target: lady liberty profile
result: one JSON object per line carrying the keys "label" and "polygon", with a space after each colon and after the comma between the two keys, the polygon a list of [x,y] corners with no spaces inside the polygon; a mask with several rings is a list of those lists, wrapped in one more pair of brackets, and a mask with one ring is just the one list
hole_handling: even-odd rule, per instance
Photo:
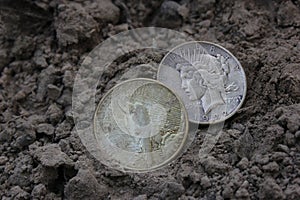
{"label": "lady liberty profile", "polygon": [[[111,101],[111,118],[114,122],[114,131],[109,137],[111,142],[118,146],[120,148],[132,152],[151,152],[156,149],[160,149],[160,145],[162,145],[169,136],[164,133],[166,125],[174,128],[173,124],[180,125],[181,117],[181,112],[178,112],[178,108],[180,111],[180,104],[176,97],[170,96],[170,92],[163,88],[158,89],[154,84],[148,84],[141,85],[129,85],[130,89],[122,88],[124,90],[129,91],[125,94],[116,89],[113,93]],[[176,100],[169,103],[171,99]]]}
{"label": "lady liberty profile", "polygon": [[180,72],[181,86],[189,98],[191,102],[197,101],[201,101],[204,112],[205,115],[212,114],[218,116],[226,112],[225,91],[225,87],[227,80],[227,75],[229,72],[229,68],[226,64],[225,58],[219,55],[217,57],[207,54],[201,54],[196,61],[191,62],[189,65],[177,64],[176,69]]}

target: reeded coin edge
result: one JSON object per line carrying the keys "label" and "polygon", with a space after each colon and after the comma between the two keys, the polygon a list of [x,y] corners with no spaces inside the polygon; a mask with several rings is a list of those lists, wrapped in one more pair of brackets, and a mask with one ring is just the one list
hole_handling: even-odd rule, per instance
{"label": "reeded coin edge", "polygon": [[165,60],[167,56],[177,49],[184,45],[188,44],[197,43],[201,45],[202,44],[204,44],[216,46],[221,49],[223,50],[231,56],[237,63],[240,67],[242,73],[245,79],[245,88],[243,92],[243,97],[240,103],[233,112],[223,118],[224,119],[217,120],[210,122],[201,122],[193,120],[187,119],[191,122],[195,124],[204,125],[217,124],[225,121],[230,118],[240,109],[244,102],[246,96],[247,90],[247,81],[245,72],[242,66],[237,58],[228,50],[220,45],[211,42],[205,41],[189,41],[191,42],[186,42],[179,45],[170,50],[163,58],[160,63],[157,72],[157,81],[159,78],[159,73],[161,69],[162,65],[161,63]]}
{"label": "reeded coin edge", "polygon": [[119,170],[121,169],[124,171],[138,172],[143,173],[153,171],[159,169],[168,164],[172,162],[182,151],[184,146],[187,141],[188,136],[189,132],[189,123],[187,111],[184,105],[180,96],[170,88],[157,80],[146,78],[133,78],[135,79],[130,79],[117,84],[106,92],[101,99],[98,104],[93,117],[93,133],[96,138],[97,138],[95,134],[96,130],[96,116],[102,104],[107,96],[111,94],[115,89],[128,82],[141,81],[147,81],[158,84],[164,87],[170,91],[172,93],[173,93],[178,100],[180,104],[181,105],[185,120],[185,127],[184,136],[182,141],[179,147],[175,153],[169,158],[164,162],[158,165],[145,169],[133,168],[125,166],[118,168]]}

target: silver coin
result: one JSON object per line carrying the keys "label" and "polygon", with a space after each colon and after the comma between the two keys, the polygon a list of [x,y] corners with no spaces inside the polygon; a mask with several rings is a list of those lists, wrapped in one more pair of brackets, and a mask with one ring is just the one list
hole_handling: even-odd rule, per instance
{"label": "silver coin", "polygon": [[98,105],[94,117],[94,132],[101,155],[101,162],[108,166],[126,171],[136,171],[136,172],[153,170],[164,166],[173,160],[180,152],[186,142],[188,131],[188,122],[187,113],[182,102],[178,98],[175,93],[165,86],[157,81],[149,79],[139,78],[122,82],[110,90],[102,99]]}
{"label": "silver coin", "polygon": [[158,70],[157,79],[175,91],[181,98],[185,106],[188,113],[189,121],[200,124],[211,124],[220,122],[225,120],[232,116],[241,106],[245,98],[246,92],[246,78],[244,70],[238,60],[227,50],[219,45],[208,42],[198,41],[194,41],[181,44],[173,49],[165,56],[161,62]]}

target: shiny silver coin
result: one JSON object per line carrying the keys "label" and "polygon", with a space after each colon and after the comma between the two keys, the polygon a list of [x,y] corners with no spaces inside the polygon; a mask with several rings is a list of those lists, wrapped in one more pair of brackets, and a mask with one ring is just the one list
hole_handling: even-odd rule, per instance
{"label": "shiny silver coin", "polygon": [[187,113],[182,103],[176,95],[168,88],[157,81],[149,79],[139,78],[129,80],[121,83],[110,90],[102,99],[98,105],[94,117],[94,132],[95,136],[101,156],[101,162],[108,166],[124,171],[133,171],[137,172],[150,171],[164,166],[174,159],[181,151],[186,141],[188,132],[188,124]]}
{"label": "shiny silver coin", "polygon": [[195,41],[181,44],[173,49],[165,56],[161,62],[158,70],[157,79],[175,91],[181,97],[188,112],[189,121],[200,124],[208,124],[217,123],[225,120],[232,116],[241,106],[245,98],[246,92],[246,77],[243,68],[237,59],[226,49],[218,45],[209,42]]}

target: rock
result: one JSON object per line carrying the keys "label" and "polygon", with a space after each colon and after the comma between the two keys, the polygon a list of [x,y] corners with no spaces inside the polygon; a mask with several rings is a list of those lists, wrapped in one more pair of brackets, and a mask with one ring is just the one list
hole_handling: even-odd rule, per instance
{"label": "rock", "polygon": [[264,171],[269,172],[270,172],[274,173],[279,171],[279,169],[280,169],[278,164],[274,161],[272,162],[271,162],[266,165],[265,165],[262,167]]}
{"label": "rock", "polygon": [[43,199],[47,193],[47,189],[46,189],[45,185],[41,184],[39,184],[35,186],[32,191],[31,194],[33,198],[37,198],[38,200],[38,198]]}
{"label": "rock", "polygon": [[106,199],[108,194],[108,191],[106,187],[98,183],[96,179],[93,175],[89,170],[83,170],[81,169],[76,176],[71,179],[70,179],[65,188],[65,195],[67,199],[72,200],[81,200],[100,199]]}
{"label": "rock", "polygon": [[63,152],[61,150],[58,144],[51,144],[37,148],[34,153],[34,157],[40,161],[42,165],[48,167],[52,167],[56,168],[60,166],[61,165],[71,165],[72,167],[73,163],[72,160]]}
{"label": "rock", "polygon": [[281,188],[276,182],[273,178],[267,177],[264,182],[260,185],[260,187],[259,191],[258,196],[260,199],[264,199],[269,200],[269,199],[280,200],[285,198],[285,196]]}
{"label": "rock", "polygon": [[240,136],[238,140],[234,142],[234,150],[237,155],[242,158],[245,157],[247,157],[249,159],[252,157],[254,148],[254,143],[253,138],[249,132],[248,128],[246,128],[243,134],[243,135]]}
{"label": "rock", "polygon": [[205,189],[209,188],[211,185],[210,179],[206,176],[205,176],[201,178],[200,182],[201,186]]}
{"label": "rock", "polygon": [[36,128],[37,133],[42,133],[48,135],[53,135],[54,133],[54,129],[53,125],[46,123],[41,123],[43,124],[39,124]]}
{"label": "rock", "polygon": [[243,198],[241,199],[245,198],[248,198],[249,197],[249,193],[247,189],[243,188],[240,188],[236,191],[235,196],[238,198]]}
{"label": "rock", "polygon": [[249,162],[247,158],[245,157],[240,160],[241,161],[237,164],[237,168],[238,167],[243,170],[247,169],[249,165]]}
{"label": "rock", "polygon": [[300,198],[300,186],[296,184],[292,185],[290,184],[286,187],[286,191],[285,189],[284,194],[285,194],[287,199],[290,200],[299,200]]}

